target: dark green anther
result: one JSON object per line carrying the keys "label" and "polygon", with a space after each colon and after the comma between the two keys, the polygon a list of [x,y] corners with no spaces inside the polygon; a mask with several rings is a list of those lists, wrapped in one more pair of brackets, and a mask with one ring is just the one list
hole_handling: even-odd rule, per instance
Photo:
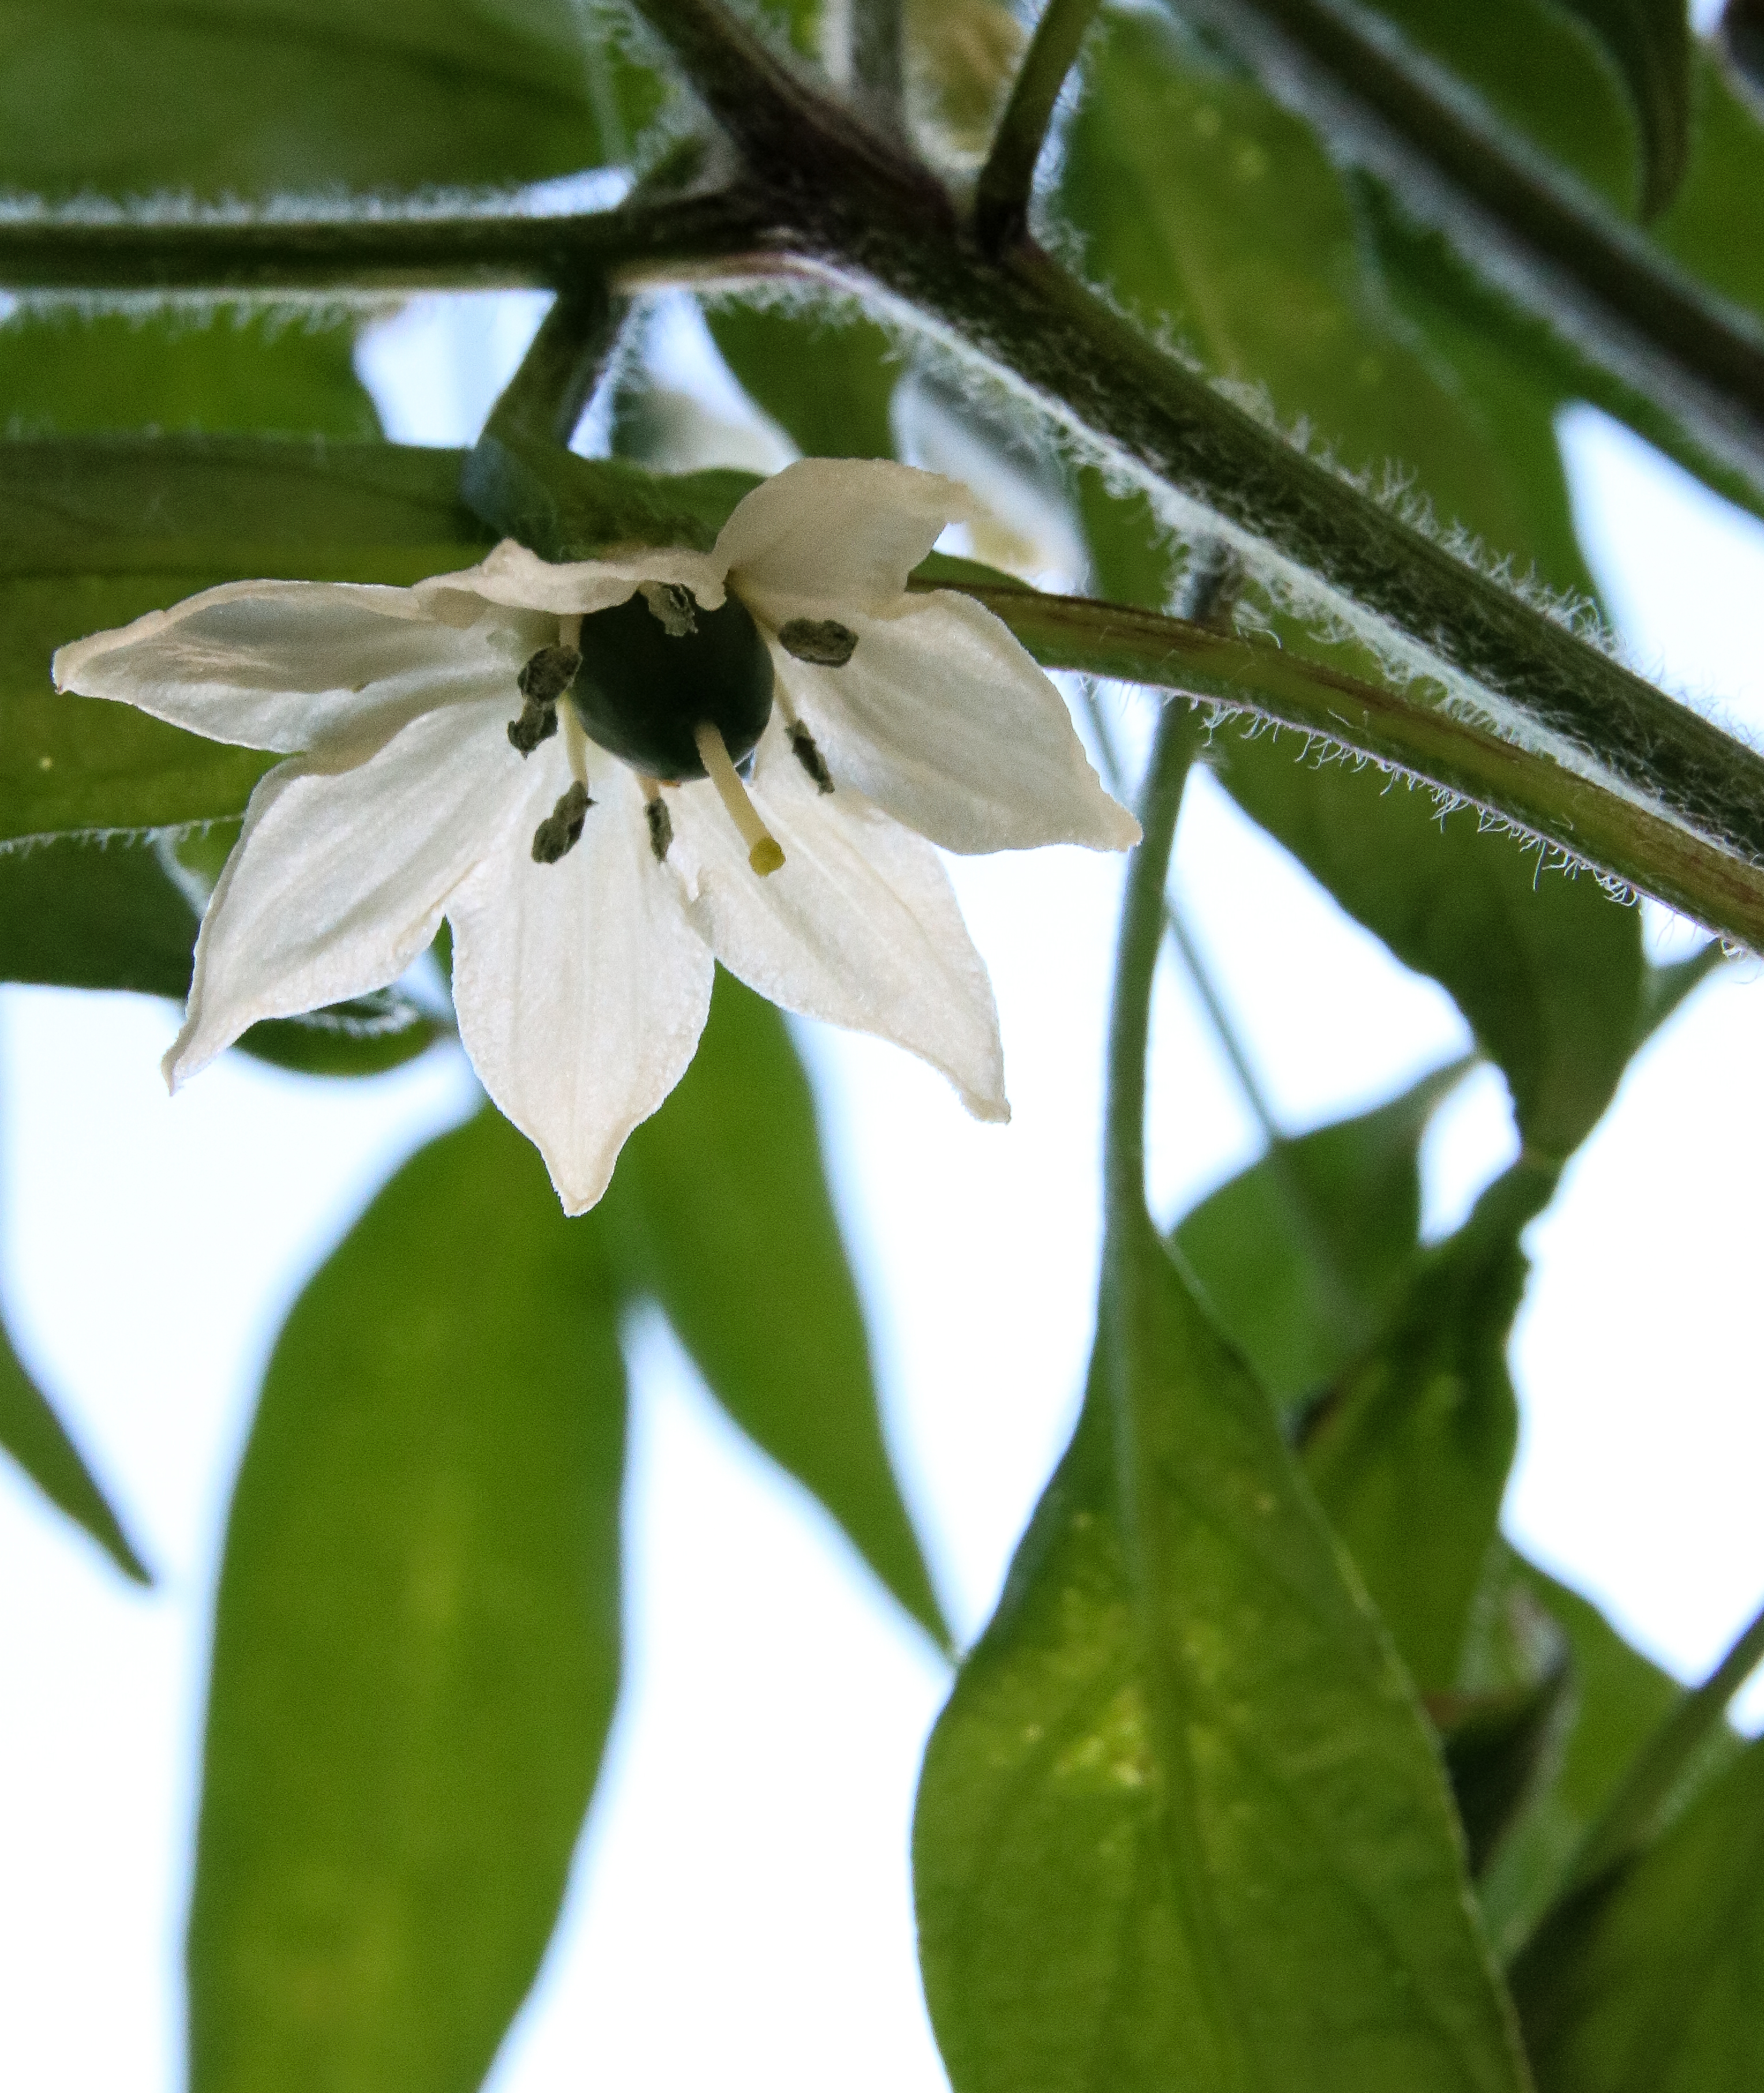
{"label": "dark green anther", "polygon": [[849,628],[833,620],[792,619],[778,630],[779,642],[793,657],[809,664],[837,668],[843,666],[851,658],[858,643],[858,635]]}
{"label": "dark green anther", "polygon": [[533,839],[531,853],[534,862],[548,865],[557,862],[567,854],[579,839],[583,830],[587,810],[593,804],[584,786],[578,781],[559,798],[552,814],[540,824]]}
{"label": "dark green anther", "polygon": [[823,795],[834,791],[834,782],[813,737],[808,729],[799,722],[791,728],[791,745],[793,754]]}
{"label": "dark green anther", "polygon": [[671,782],[706,776],[695,737],[696,726],[709,722],[720,731],[732,760],[739,764],[753,750],[771,714],[773,671],[769,652],[746,608],[732,595],[717,610],[707,611],[684,589],[651,587],[659,609],[639,593],[618,607],[583,618],[581,636],[583,661],[569,698],[590,738],[644,775]]}
{"label": "dark green anther", "polygon": [[673,838],[671,816],[665,803],[659,799],[653,799],[646,803],[645,812],[652,852],[658,862],[665,860]]}
{"label": "dark green anther", "polygon": [[507,730],[509,741],[522,756],[530,756],[542,743],[557,732],[558,716],[555,704],[541,703],[528,698],[518,717],[509,722]]}

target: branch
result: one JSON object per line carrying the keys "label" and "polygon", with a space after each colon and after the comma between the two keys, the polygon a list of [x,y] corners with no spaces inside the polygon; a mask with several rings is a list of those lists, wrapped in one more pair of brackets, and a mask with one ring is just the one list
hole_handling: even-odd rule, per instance
{"label": "branch", "polygon": [[1278,647],[1137,609],[1004,585],[926,579],[914,587],[956,586],[995,612],[1042,665],[1169,689],[1276,722],[1444,788],[1611,878],[1660,899],[1749,950],[1764,950],[1764,867],[1749,864],[1565,768],[1548,762],[1490,732],[1389,690],[1357,681]]}
{"label": "branch", "polygon": [[1273,95],[1315,124],[1337,150],[1344,144],[1427,222],[1444,227],[1471,264],[1554,323],[1622,385],[1651,364],[1653,381],[1718,455],[1731,462],[1736,443],[1748,454],[1753,489],[1764,488],[1764,336],[1754,318],[1675,266],[1653,243],[1543,154],[1473,114],[1449,76],[1353,0],[1174,0],[1181,11],[1224,38]]}
{"label": "branch", "polygon": [[973,214],[976,236],[986,251],[996,254],[1025,234],[1034,176],[1064,80],[1074,64],[1101,0],[1048,0],[1020,68],[977,186]]}
{"label": "branch", "polygon": [[852,0],[851,41],[852,73],[865,110],[882,128],[895,135],[904,131],[904,0]]}
{"label": "branch", "polygon": [[766,252],[779,236],[775,214],[759,192],[740,188],[570,216],[448,214],[262,219],[91,219],[53,215],[0,218],[0,285],[16,292],[382,292],[423,288],[562,286],[620,267],[653,266]]}

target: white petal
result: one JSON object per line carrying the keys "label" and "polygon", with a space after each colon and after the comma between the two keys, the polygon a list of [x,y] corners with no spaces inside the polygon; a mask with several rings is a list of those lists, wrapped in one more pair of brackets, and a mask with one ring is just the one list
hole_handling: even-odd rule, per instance
{"label": "white petal", "polygon": [[[815,737],[835,781],[856,786],[888,812],[946,848],[969,854],[1067,842],[1098,849],[1127,849],[1139,840],[1139,824],[1107,793],[1086,758],[1060,692],[999,618],[967,596],[945,592],[904,599],[894,614],[874,619],[843,614],[859,642],[850,660],[838,670],[804,664],[774,648],[778,675]],[[834,602],[786,604],[790,615],[818,620],[842,615]]]}
{"label": "white petal", "polygon": [[764,880],[749,869],[746,849],[709,783],[691,784],[669,794],[681,870],[688,878],[691,913],[720,960],[747,982],[782,1007],[895,1041],[948,1075],[977,1118],[1008,1120],[996,1010],[986,969],[969,936],[945,870],[932,847],[849,789],[822,796],[794,760],[775,718],[757,752],[752,795],[786,855],[783,868]]}
{"label": "white petal", "polygon": [[891,606],[905,587],[906,579],[949,522],[978,514],[973,496],[957,482],[886,461],[814,458],[799,460],[745,496],[723,527],[713,555],[745,603],[770,622],[773,597],[821,596],[847,608],[821,613],[843,618],[848,611],[878,614]]}
{"label": "white petal", "polygon": [[556,634],[549,621],[499,613],[467,633],[434,621],[415,591],[353,584],[265,581],[230,583],[60,648],[52,666],[57,688],[123,701],[215,740],[293,753],[360,736],[381,738],[421,710],[507,690],[510,717],[520,709],[514,680],[527,655]]}
{"label": "white petal", "polygon": [[449,598],[473,597],[496,604],[540,609],[558,614],[588,614],[625,602],[644,581],[652,580],[687,586],[705,607],[714,609],[723,601],[723,566],[714,556],[681,548],[636,548],[605,560],[564,563],[547,561],[514,540],[505,540],[475,568],[431,578],[417,584],[415,593],[440,608]]}
{"label": "white petal", "polygon": [[366,760],[332,771],[306,758],[282,765],[258,785],[241,836],[202,921],[185,1025],[165,1060],[167,1079],[176,1089],[260,1019],[294,1015],[384,986],[398,976],[433,938],[445,901],[458,883],[501,840],[526,795],[521,759],[506,741],[505,706],[493,702],[421,714]]}
{"label": "white petal", "polygon": [[[629,1133],[661,1103],[689,1063],[707,1018],[714,968],[709,950],[686,919],[678,876],[653,857],[636,782],[621,765],[596,761],[590,786],[595,796],[579,843],[557,864],[534,864],[527,847],[496,852],[459,888],[447,906],[455,936],[453,986],[462,1040],[494,1103],[539,1146],[567,1212],[580,1213],[600,1199]],[[551,810],[544,791],[535,791],[522,819],[532,827]]]}

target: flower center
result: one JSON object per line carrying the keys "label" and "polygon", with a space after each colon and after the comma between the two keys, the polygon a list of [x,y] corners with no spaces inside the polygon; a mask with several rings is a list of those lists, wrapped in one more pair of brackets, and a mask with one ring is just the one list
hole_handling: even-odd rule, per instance
{"label": "flower center", "polygon": [[755,748],[772,712],[774,674],[769,652],[748,611],[732,594],[715,611],[705,611],[684,587],[649,583],[624,604],[583,618],[579,644],[583,660],[566,697],[591,739],[641,773],[670,783],[711,776],[700,748],[700,728],[714,727],[731,765],[741,763]]}

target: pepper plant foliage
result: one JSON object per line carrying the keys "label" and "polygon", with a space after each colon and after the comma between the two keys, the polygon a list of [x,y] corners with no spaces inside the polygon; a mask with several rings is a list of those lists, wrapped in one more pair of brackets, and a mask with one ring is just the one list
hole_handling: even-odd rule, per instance
{"label": "pepper plant foliage", "polygon": [[[1051,596],[994,567],[933,559],[922,583],[968,590],[1046,665],[1137,687],[1158,723],[1118,949],[1106,1138],[1107,1246],[1082,1416],[927,1749],[912,1846],[925,1993],[957,2093],[1721,2093],[1764,2079],[1764,1758],[1724,1722],[1764,1633],[1686,1696],[1498,1536],[1516,1410],[1503,1354],[1527,1272],[1523,1241],[1640,1045],[1721,956],[1650,964],[1634,894],[1666,899],[1737,947],[1764,948],[1764,760],[1645,683],[1607,648],[1572,530],[1552,418],[1590,399],[1764,515],[1764,131],[1749,0],[1701,42],[1677,0],[1057,0],[1014,12],[1000,0],[401,0],[378,9],[4,0],[0,237],[0,964],[8,979],[184,996],[200,910],[269,757],[50,687],[55,648],[233,578],[414,583],[514,537],[548,561],[710,542],[752,479],[692,462],[641,352],[645,294],[690,286],[735,378],[804,454],[887,457],[925,398],[1084,543],[1086,591]],[[190,2067],[196,2093],[337,2086],[462,2093],[481,2082],[544,1952],[619,1688],[623,1314],[657,1302],[735,1421],[816,1497],[928,1635],[948,1633],[882,1441],[863,1320],[826,1185],[808,1088],[778,1013],[724,976],[697,1058],[586,1216],[567,1220],[524,1138],[488,1110],[402,1169],[307,1288],[277,1341],[232,1506],[218,1606],[189,1930]],[[1289,1138],[1159,1237],[1146,1210],[1141,1138],[1151,983],[1184,782],[1198,764],[1404,964],[1443,986],[1510,1091],[1522,1152],[1446,1241],[1419,1242],[1418,1146],[1455,1067],[1359,1117]],[[350,358],[364,319],[412,290],[514,284],[557,293],[529,356],[467,453],[387,443]],[[241,1050],[341,1081],[421,1053],[449,1026],[399,991],[252,1029]],[[150,1574],[48,1402],[0,1339],[0,1445],[130,1577]],[[553,184],[600,169],[616,205],[578,210]],[[615,456],[567,448],[598,392]]]}

